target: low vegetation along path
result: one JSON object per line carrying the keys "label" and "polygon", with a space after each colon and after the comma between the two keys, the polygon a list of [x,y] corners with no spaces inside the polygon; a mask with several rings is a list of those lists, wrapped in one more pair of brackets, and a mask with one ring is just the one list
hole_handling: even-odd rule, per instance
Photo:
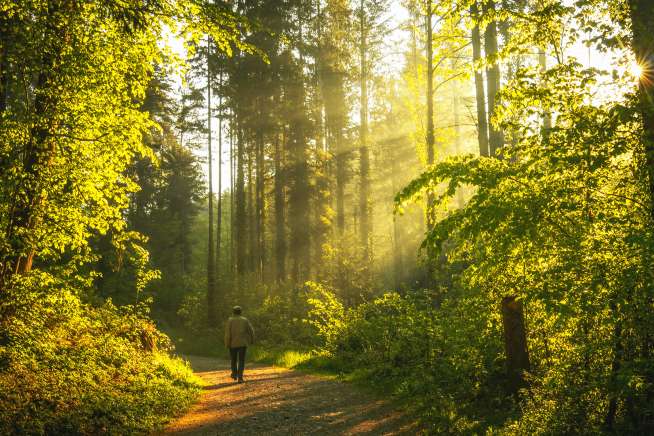
{"label": "low vegetation along path", "polygon": [[198,403],[185,415],[171,423],[162,434],[227,435],[357,435],[361,434],[378,435],[416,435],[420,429],[410,417],[394,408],[389,402],[373,398],[370,394],[361,393],[355,386],[335,380],[271,366],[253,365],[246,367],[246,382],[238,385],[231,380],[228,362],[212,358],[189,357],[193,368],[205,383],[204,390]]}

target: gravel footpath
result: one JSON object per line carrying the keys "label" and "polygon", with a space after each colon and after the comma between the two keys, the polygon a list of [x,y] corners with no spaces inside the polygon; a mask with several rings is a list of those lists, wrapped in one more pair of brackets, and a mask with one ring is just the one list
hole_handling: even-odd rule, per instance
{"label": "gravel footpath", "polygon": [[257,365],[246,366],[245,383],[237,384],[231,381],[228,361],[211,358],[190,356],[189,359],[197,375],[205,381],[205,387],[200,399],[187,414],[170,423],[162,434],[205,435],[412,435],[421,434],[419,426],[408,416],[399,411],[388,402],[374,398],[357,390],[355,386],[335,380],[271,366]]}

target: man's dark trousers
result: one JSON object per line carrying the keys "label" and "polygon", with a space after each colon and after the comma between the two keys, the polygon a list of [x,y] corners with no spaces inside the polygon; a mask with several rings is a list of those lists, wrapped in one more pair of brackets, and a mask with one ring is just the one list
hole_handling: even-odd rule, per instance
{"label": "man's dark trousers", "polygon": [[[245,359],[246,351],[247,347],[231,347],[230,350],[231,363],[232,377],[235,378],[242,379],[243,375]],[[237,357],[238,359],[238,367],[237,364]]]}

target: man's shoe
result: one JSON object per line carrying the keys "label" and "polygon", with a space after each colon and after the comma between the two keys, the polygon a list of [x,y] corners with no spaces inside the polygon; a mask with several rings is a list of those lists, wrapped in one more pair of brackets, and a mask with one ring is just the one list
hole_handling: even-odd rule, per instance
{"label": "man's shoe", "polygon": [[238,383],[244,383],[244,379],[241,377],[242,378],[238,378]]}
{"label": "man's shoe", "polygon": [[237,380],[237,375],[234,373],[232,373],[230,377],[234,380]]}

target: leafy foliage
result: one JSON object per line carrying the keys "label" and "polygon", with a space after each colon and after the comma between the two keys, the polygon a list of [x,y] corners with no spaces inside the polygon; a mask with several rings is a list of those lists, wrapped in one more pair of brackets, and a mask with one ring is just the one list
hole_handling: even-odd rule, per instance
{"label": "leafy foliage", "polygon": [[0,432],[7,434],[25,433],[34,434],[92,434],[106,432],[113,434],[143,433],[162,425],[168,418],[187,408],[199,392],[199,382],[185,362],[170,357],[171,343],[148,319],[143,306],[125,306],[118,309],[109,301],[99,307],[92,307],[81,302],[73,290],[62,291],[61,285],[44,274],[34,273],[30,279],[35,281],[12,289],[10,299],[3,300],[2,313],[10,313],[1,343],[0,348]]}

